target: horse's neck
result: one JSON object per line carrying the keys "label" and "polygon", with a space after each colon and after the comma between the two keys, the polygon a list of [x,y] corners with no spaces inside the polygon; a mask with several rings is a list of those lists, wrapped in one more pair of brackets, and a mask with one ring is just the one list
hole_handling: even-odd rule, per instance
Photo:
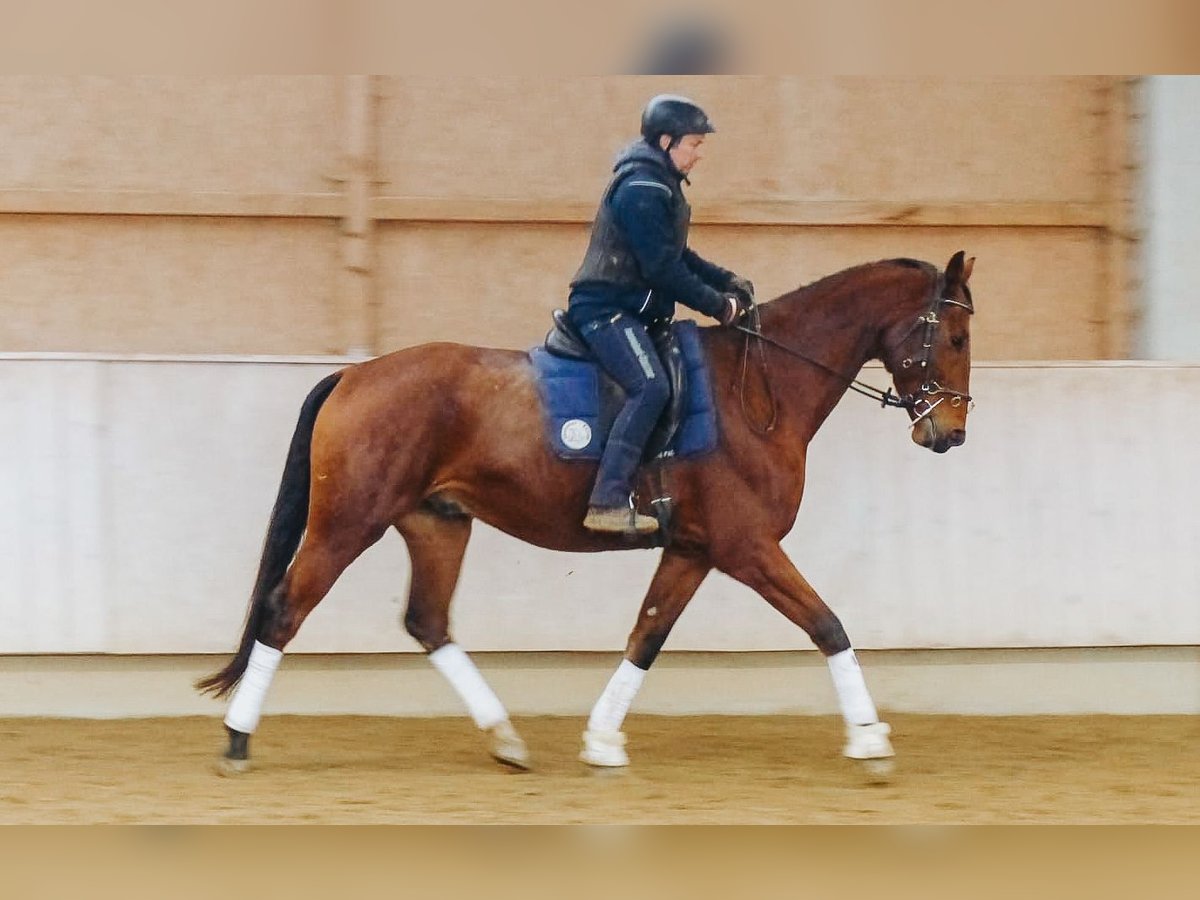
{"label": "horse's neck", "polygon": [[815,434],[849,387],[849,379],[856,377],[863,364],[879,355],[881,335],[897,315],[897,283],[881,273],[875,277],[853,280],[824,289],[802,290],[774,301],[763,308],[762,329],[765,334],[804,355],[808,360],[782,352],[772,352],[770,366],[777,395],[799,437],[807,442]]}

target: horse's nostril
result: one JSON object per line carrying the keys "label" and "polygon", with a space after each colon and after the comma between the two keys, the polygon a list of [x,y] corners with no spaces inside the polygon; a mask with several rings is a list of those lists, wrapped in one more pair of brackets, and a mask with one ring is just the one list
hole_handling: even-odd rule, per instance
{"label": "horse's nostril", "polygon": [[960,446],[965,442],[966,436],[965,429],[953,429],[949,435],[949,439],[952,446]]}

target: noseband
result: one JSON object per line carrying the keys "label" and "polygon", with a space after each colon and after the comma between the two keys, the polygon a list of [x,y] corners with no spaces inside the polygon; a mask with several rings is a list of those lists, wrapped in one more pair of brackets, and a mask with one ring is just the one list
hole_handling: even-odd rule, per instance
{"label": "noseband", "polygon": [[[844,381],[849,389],[880,402],[880,406],[905,409],[913,415],[912,427],[931,414],[933,410],[948,398],[955,409],[967,402],[972,409],[975,403],[969,394],[941,386],[936,380],[929,379],[922,382],[917,392],[898,396],[890,389],[882,390],[831,368],[807,355],[762,333],[757,305],[752,305],[750,316],[751,327],[736,325],[736,329],[748,335],[742,367],[742,407],[745,415],[746,407],[744,392],[749,351],[749,338],[757,338],[760,347],[765,342]],[[905,343],[920,326],[924,325],[920,359],[916,360],[911,356],[904,358],[899,366],[906,370],[916,365],[926,377],[931,370],[935,334],[941,320],[938,314],[942,306],[947,304],[961,307],[974,314],[973,303],[969,289],[963,284],[966,303],[943,295],[945,284],[944,275],[939,272],[935,279],[927,309],[892,347]],[[772,413],[769,423],[762,429],[765,433],[773,430],[776,420],[774,397],[767,372],[766,357],[760,351],[761,366],[771,399]]]}

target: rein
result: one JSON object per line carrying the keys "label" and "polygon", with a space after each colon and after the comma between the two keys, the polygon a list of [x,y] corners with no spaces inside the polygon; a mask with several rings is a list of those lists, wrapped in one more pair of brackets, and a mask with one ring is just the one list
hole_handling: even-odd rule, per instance
{"label": "rein", "polygon": [[[915,416],[910,427],[917,424],[946,399],[941,396],[933,403],[929,398],[940,395],[949,395],[953,406],[973,402],[969,394],[942,387],[937,381],[922,382],[920,393],[897,396],[890,387],[883,390],[831,368],[818,360],[763,333],[757,304],[752,303],[749,315],[751,327],[736,324],[735,329],[747,335],[743,353],[739,391],[743,414],[747,422],[764,434],[773,430],[777,423],[778,409],[770,378],[763,344],[768,344],[825,372],[844,382],[849,389],[880,403],[881,408],[891,407],[905,409]],[[745,390],[751,337],[758,340],[760,364],[771,405],[771,418],[765,426],[756,426],[750,420],[745,401]],[[918,365],[927,373],[930,368],[934,333],[941,321],[936,312],[943,303],[962,307],[974,314],[973,304],[942,296],[944,277],[939,273],[935,279],[928,308],[896,344],[903,344],[920,325],[926,325],[922,343],[923,355]],[[900,366],[906,369],[914,364],[912,357],[905,357]]]}
{"label": "rein", "polygon": [[[779,345],[772,339],[762,334],[758,307],[751,297],[751,308],[748,315],[753,324],[753,330],[741,325],[734,326],[740,331],[744,332],[747,336],[743,350],[739,394],[739,398],[744,420],[755,430],[764,435],[773,431],[778,422],[778,408],[769,372],[763,341]],[[758,344],[760,365],[770,404],[770,417],[765,426],[758,426],[751,420],[746,404],[745,394],[750,350],[750,335],[756,336],[761,340]]]}

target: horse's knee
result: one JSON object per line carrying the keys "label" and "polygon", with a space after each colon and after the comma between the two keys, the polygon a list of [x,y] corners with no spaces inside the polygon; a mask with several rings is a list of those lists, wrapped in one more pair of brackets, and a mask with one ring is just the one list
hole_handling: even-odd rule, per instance
{"label": "horse's knee", "polygon": [[434,616],[410,602],[404,617],[404,626],[407,633],[415,639],[426,652],[432,652],[448,642],[448,622],[444,616]]}

